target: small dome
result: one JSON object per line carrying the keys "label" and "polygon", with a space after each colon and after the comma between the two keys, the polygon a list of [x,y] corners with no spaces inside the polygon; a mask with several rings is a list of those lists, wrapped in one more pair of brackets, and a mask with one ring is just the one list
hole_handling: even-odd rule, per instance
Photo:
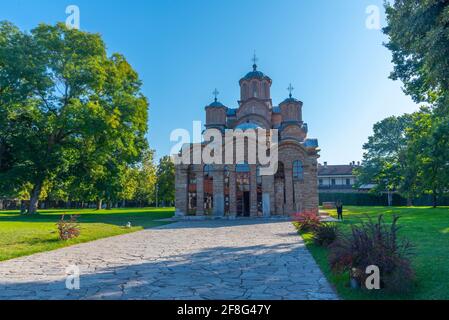
{"label": "small dome", "polygon": [[294,98],[291,97],[286,99],[280,104],[296,103],[300,103],[300,101]]}
{"label": "small dome", "polygon": [[225,107],[222,103],[218,101],[215,101],[211,103],[208,107],[222,108]]}

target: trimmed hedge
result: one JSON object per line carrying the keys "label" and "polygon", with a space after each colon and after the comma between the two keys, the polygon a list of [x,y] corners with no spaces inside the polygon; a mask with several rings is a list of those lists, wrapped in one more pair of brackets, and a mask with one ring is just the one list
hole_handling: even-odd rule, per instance
{"label": "trimmed hedge", "polygon": [[[388,206],[388,198],[387,194],[382,195],[378,195],[367,193],[320,193],[319,198],[320,206],[325,202],[337,202],[339,199],[344,205],[359,206]],[[432,206],[433,204],[431,195],[425,195],[418,198],[413,199],[413,206]],[[399,195],[397,194],[393,194],[393,206],[407,206],[407,200]],[[438,206],[449,206],[449,197],[440,197],[437,202],[438,202]]]}

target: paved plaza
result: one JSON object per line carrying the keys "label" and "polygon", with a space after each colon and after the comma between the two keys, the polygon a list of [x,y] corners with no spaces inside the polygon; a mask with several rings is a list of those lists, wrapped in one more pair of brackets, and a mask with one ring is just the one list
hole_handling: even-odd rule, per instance
{"label": "paved plaza", "polygon": [[[291,222],[270,220],[216,220],[210,221],[187,221],[170,224],[163,227],[105,239],[8,261],[0,263],[0,299],[150,299],[154,300],[177,299],[284,299],[295,300],[338,299],[301,239],[297,234]],[[70,290],[66,289],[66,272],[70,266],[77,266],[80,271],[80,290]]]}

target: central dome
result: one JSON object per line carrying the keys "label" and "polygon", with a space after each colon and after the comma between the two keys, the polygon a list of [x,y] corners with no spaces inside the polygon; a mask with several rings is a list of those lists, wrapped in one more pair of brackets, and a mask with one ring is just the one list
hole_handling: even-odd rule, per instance
{"label": "central dome", "polygon": [[260,71],[254,70],[250,72],[243,78],[242,78],[243,80],[258,79],[263,79],[272,80],[262,72]]}

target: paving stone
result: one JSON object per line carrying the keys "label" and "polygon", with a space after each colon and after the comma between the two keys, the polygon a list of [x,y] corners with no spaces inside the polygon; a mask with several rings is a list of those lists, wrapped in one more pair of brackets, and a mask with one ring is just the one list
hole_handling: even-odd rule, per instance
{"label": "paving stone", "polygon": [[[187,300],[206,299],[286,299],[290,300],[317,299],[339,299],[334,292],[290,222],[274,220],[213,220],[209,221],[185,221],[135,233],[114,237],[12,260],[0,263],[0,299],[13,300],[38,299],[97,300],[101,299],[114,300],[122,299],[139,300],[145,299],[164,300],[183,299]],[[66,268],[74,264],[80,268],[80,290],[66,290]]]}

